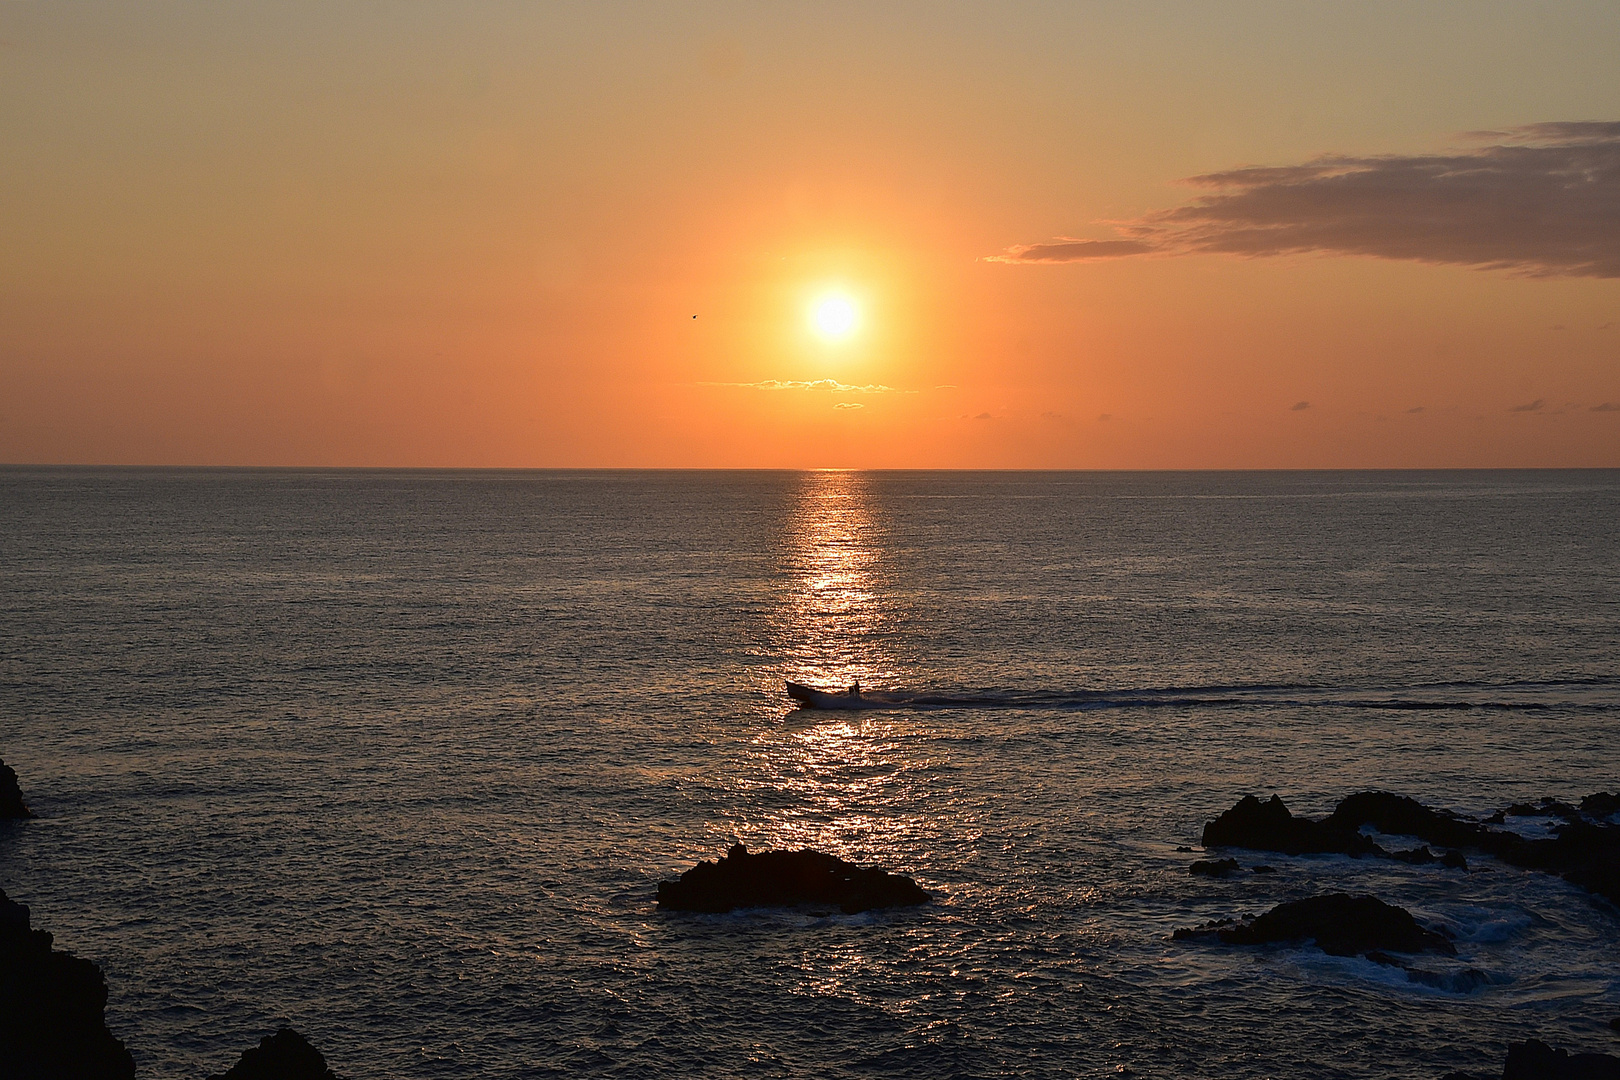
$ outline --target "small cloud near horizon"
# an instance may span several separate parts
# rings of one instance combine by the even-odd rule
[[[1597,412],[1620,412],[1620,403],[1608,402],[1607,401],[1591,407],[1590,411]]]
[[[838,402],[834,407],[839,410],[856,409],[861,409],[865,407],[863,404],[851,402]]]
[[[1290,411],[1303,411],[1309,409],[1311,406],[1310,402],[1302,400],[1296,403],[1290,407]]]
[[[1425,407],[1420,405],[1406,410],[1406,414],[1419,414],[1426,411]]]
[[[823,390],[841,393],[914,393],[880,384],[847,384],[831,379],[812,380],[808,381],[768,379],[755,382],[698,382],[699,386],[748,388],[771,391],[792,390]]]
[[[1119,237],[1111,240],[1071,239],[1016,246],[987,259],[1004,263],[1060,263],[1148,254],[1221,253],[1253,257],[1316,253],[1363,256],[1510,271],[1530,276],[1620,277],[1620,121],[1541,123],[1465,136],[1473,145],[1453,152],[1424,155],[1323,156],[1301,164],[1245,167],[1191,177],[1184,183],[1205,193],[1186,204],[1113,225]]]
[[[976,415],[972,419],[979,420],[988,420],[993,419],[992,414],[987,411]]]
[[[1518,413],[1529,413],[1541,411],[1545,404],[1545,399],[1538,399],[1529,403],[1512,406],[1508,409],[1509,412]]]

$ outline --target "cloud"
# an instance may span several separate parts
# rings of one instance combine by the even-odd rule
[[[1094,240],[1059,238],[1056,242],[1016,246],[1008,249],[1005,253],[987,257],[985,261],[1011,263],[1061,263],[1094,260],[1149,253],[1158,249],[1143,241],[1127,239]]]
[[[1620,404],[1609,402],[1602,403],[1591,407],[1590,411],[1597,412],[1620,412]]]
[[[1466,135],[1475,145],[1437,155],[1327,156],[1299,165],[1242,168],[1192,177],[1185,182],[1203,193],[1188,204],[1115,225],[1119,240],[1059,241],[1010,248],[992,261],[1051,263],[1159,252],[1168,255],[1215,252],[1254,257],[1319,252],[1507,270],[1534,276],[1620,277],[1620,122],[1559,122]]]
[[[905,391],[879,384],[846,384],[830,379],[806,381],[769,379],[755,382],[699,382],[699,386],[747,388],[772,391],[791,390],[822,390],[840,393],[912,393],[916,391]]]
[[[838,402],[833,408],[841,410],[854,409],[861,409],[865,407],[863,404],[850,402]]]
[[[976,415],[972,419],[979,420],[989,420],[993,418],[991,414],[987,411]]]
[[[1516,413],[1527,413],[1536,412],[1542,410],[1545,404],[1545,399],[1536,399],[1535,401],[1510,407],[1508,411]]]
[[[1311,407],[1310,402],[1301,400],[1290,407],[1290,411],[1303,411],[1308,409]]]
[[[1406,410],[1406,414],[1420,414],[1426,411],[1425,406],[1417,406]]]

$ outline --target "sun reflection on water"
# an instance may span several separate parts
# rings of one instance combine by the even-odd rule
[[[788,594],[777,615],[778,652],[786,659],[788,677],[822,687],[844,686],[857,679],[867,686],[892,685],[901,674],[891,649],[892,621],[887,602],[882,556],[884,534],[869,476],[856,472],[822,472],[807,474],[785,536],[784,567],[790,575]]]
[[[881,710],[859,713],[786,710],[777,723],[761,728],[749,751],[754,763],[730,782],[739,804],[750,808],[749,821],[739,823],[751,846],[778,848],[812,847],[884,869],[908,869],[943,824],[935,813],[944,764],[931,749],[937,716]],[[783,532],[781,549],[782,591],[772,617],[772,644],[784,677],[826,689],[840,688],[857,679],[869,689],[903,688],[907,683],[900,615],[904,597],[897,591],[885,550],[889,535],[871,476],[856,472],[807,473]]]

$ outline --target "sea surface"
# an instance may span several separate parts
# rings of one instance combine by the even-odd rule
[[[39,819],[0,827],[0,885],[67,949],[101,964],[111,988],[107,1017],[146,1077],[200,1079],[289,1021],[346,1077],[1421,1077],[1462,1069],[1498,1076],[1507,1042],[1534,1033],[1563,1048],[1620,1053],[1620,911],[1559,879],[1473,858],[1471,873],[1378,860],[1237,853],[1278,872],[1221,881],[1188,875],[1203,824],[1245,794],[1280,794],[1296,812],[1325,813],[1345,794],[1376,787],[1473,815],[1521,801],[1620,790],[1620,472],[1053,473],[212,471],[0,469],[0,746]],[[740,840],[753,849],[810,846],[914,876],[935,898],[920,909],[852,916],[802,909],[671,915],[655,909],[655,885]],[[1430,979],[1300,946],[1251,949],[1171,940],[1172,930],[1338,888],[1375,894],[1456,935],[1458,957],[1421,959]],[[782,680],[919,692],[929,705],[845,714],[793,711]]]

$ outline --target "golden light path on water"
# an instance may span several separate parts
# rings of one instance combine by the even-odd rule
[[[750,843],[773,848],[812,847],[890,869],[906,869],[942,822],[937,814],[939,756],[931,714],[888,710],[848,712],[791,709],[782,689],[782,677],[827,689],[843,688],[855,679],[870,688],[905,686],[907,665],[897,651],[897,598],[883,549],[887,533],[870,477],[858,472],[807,473],[783,532],[781,551],[782,593],[771,617],[772,649],[781,666],[772,673],[769,687],[772,710],[745,751],[750,760],[737,773],[735,793],[757,809],[758,819],[749,823]]]

